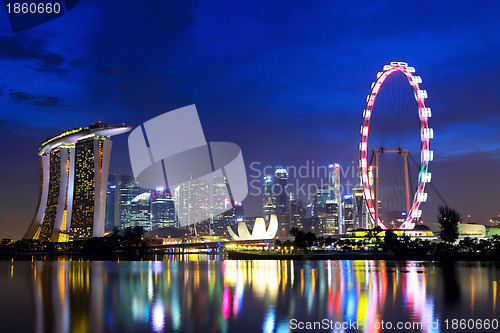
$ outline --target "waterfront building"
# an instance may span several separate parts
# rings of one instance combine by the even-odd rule
[[[271,174],[267,174],[264,178],[264,182],[263,203],[263,213],[265,220],[268,220],[271,214],[275,214],[276,210],[276,196],[274,193],[274,180]]]
[[[287,181],[288,179],[288,174],[287,170],[282,168],[275,169],[275,182],[274,193],[276,196],[276,211],[277,215],[286,215],[288,212],[288,196],[286,192]]]
[[[115,225],[119,226],[120,229],[136,226],[133,220],[132,221],[134,215],[138,215],[133,213],[134,208],[131,204],[132,200],[141,194],[141,189],[133,177],[125,175],[116,176],[117,181],[117,187],[115,190],[115,194],[117,195],[116,206],[117,214],[115,214]]]
[[[129,131],[130,127],[106,124],[98,122],[84,128],[76,128],[60,134],[43,142],[38,153],[40,168],[40,190],[37,210],[31,224],[23,238],[45,241],[61,241],[85,239],[103,235],[105,230],[106,206],[109,167],[112,143],[109,137]]]
[[[151,197],[151,208],[152,230],[163,228],[172,227],[176,228],[177,224],[175,210],[175,205],[174,200],[170,191],[160,187],[153,191]]]
[[[116,191],[116,181],[117,175],[109,175],[108,182],[107,194],[106,205],[106,211],[105,230],[108,231],[113,230],[115,226],[118,227],[118,224],[115,225],[116,199],[117,196]]]
[[[320,223],[324,234],[336,234],[341,233],[339,222],[340,208],[337,200],[327,200],[326,202],[325,213],[324,217],[320,219]]]
[[[357,225],[355,219],[356,202],[355,198],[353,194],[346,194],[348,195],[344,195],[343,207],[344,227],[344,232],[351,230],[357,229]]]
[[[194,223],[207,220],[206,217],[211,215],[210,214],[211,207],[214,207],[210,200],[211,196],[210,195],[211,186],[210,182],[203,179],[199,179],[191,178],[190,180],[175,187],[173,196],[174,198],[175,208],[180,227],[184,227],[189,225],[193,225]]]
[[[290,193],[290,209],[291,227],[295,227],[300,229],[302,226],[302,220],[305,216],[305,211],[303,207],[302,201],[297,197],[294,197],[293,193]]]

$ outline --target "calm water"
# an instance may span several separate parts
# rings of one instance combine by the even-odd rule
[[[324,320],[329,329],[315,331],[332,332],[375,332],[384,331],[431,332],[444,331],[446,318],[451,331],[452,319],[498,319],[497,300],[500,263],[461,262],[444,266],[434,262],[345,261],[222,261],[204,256],[192,256],[189,261],[99,262],[44,261],[38,262],[0,262],[0,315],[2,332],[246,332],[289,332],[310,322]],[[398,321],[408,325],[423,325],[414,329],[386,330],[389,324],[396,325]],[[343,329],[339,327],[357,321],[366,325]],[[475,331],[469,328],[461,331]]]

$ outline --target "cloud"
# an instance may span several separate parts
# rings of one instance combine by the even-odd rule
[[[61,104],[62,100],[56,97],[41,95],[34,95],[24,92],[11,90],[9,94],[10,99],[15,103],[21,104],[32,105],[42,107],[50,107],[57,106]]]
[[[28,62],[27,66],[32,68],[39,72],[46,72],[60,74],[64,74],[68,72],[68,67],[74,67],[83,64],[84,62],[80,60],[69,60],[63,55],[57,52],[49,51],[48,40],[40,36],[36,38],[28,34],[20,35],[16,35],[12,36],[0,36],[0,58],[17,61],[24,61]]]

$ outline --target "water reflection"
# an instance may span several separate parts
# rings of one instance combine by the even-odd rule
[[[432,332],[440,330],[432,323],[454,318],[496,318],[497,285],[500,269],[495,263],[461,263],[442,266],[428,262],[342,261],[221,261],[215,260],[177,261],[168,260],[143,262],[77,262],[65,261],[24,263],[16,262],[0,264],[0,278],[32,290],[34,315],[31,319],[35,332],[228,332],[290,332],[290,320],[295,319],[299,322],[331,320],[329,331],[379,332],[381,321],[394,323],[407,321],[421,323],[421,327],[410,331]],[[335,329],[335,323],[362,322],[366,325],[353,329]],[[4,307],[9,298],[4,297],[0,302]]]

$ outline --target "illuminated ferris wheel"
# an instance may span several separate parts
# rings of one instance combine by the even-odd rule
[[[422,81],[420,76],[414,75],[415,69],[404,62],[391,62],[390,64],[383,67],[383,71],[377,74],[377,80],[372,83],[370,95],[368,95],[366,107],[363,113],[363,124],[361,128],[360,156],[361,178],[366,205],[372,221],[383,229],[388,229],[379,216],[378,174],[379,170],[378,165],[378,155],[385,152],[392,153],[398,153],[405,158],[406,213],[406,217],[401,227],[403,229],[413,229],[415,220],[421,217],[422,212],[419,208],[421,203],[427,201],[427,193],[425,192],[426,184],[431,181],[431,174],[429,171],[429,162],[433,160],[433,151],[430,150],[430,141],[433,137],[433,130],[429,126],[428,120],[431,116],[431,112],[430,108],[426,107],[425,100],[427,97],[427,92],[421,89],[419,85]],[[375,157],[375,165],[368,162],[368,144],[370,128],[370,123],[378,93],[384,82],[390,75],[398,72],[402,73],[409,83],[412,89],[417,106],[420,123],[420,165],[417,185],[412,202],[410,198],[410,191],[408,181],[408,171],[407,164],[408,151],[400,148],[394,149],[373,149],[373,154]]]

